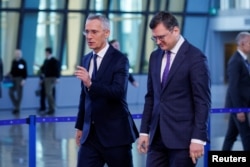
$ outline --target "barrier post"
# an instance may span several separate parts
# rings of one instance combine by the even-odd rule
[[[28,119],[27,117],[27,124],[29,124],[29,167],[36,167],[36,116],[34,115],[30,115]]]

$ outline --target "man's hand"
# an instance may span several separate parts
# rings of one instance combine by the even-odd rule
[[[202,157],[204,154],[204,145],[200,144],[194,143],[191,142],[190,147],[190,157],[195,165],[196,163],[198,158]]]
[[[80,146],[80,140],[82,136],[82,131],[80,130],[76,130],[75,140],[77,145]]]
[[[245,113],[243,112],[239,112],[241,113],[237,113],[236,116],[238,121],[240,122],[244,122],[246,120]]]
[[[149,136],[140,135],[139,140],[138,138],[137,148],[139,153],[147,153],[149,144]]]
[[[91,85],[91,81],[88,71],[84,68],[80,66],[77,66],[77,69],[74,74],[75,74],[76,77],[80,79],[87,88],[89,88]]]

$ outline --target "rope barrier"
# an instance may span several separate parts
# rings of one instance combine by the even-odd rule
[[[34,115],[30,115],[28,118],[24,119],[16,119],[0,120],[0,126],[12,125],[29,124],[29,167],[36,167],[36,123],[40,123],[65,122],[75,122],[76,120],[76,116],[56,117],[37,117]],[[250,112],[250,108],[214,108],[216,109],[211,109],[210,113],[229,113],[246,112]],[[208,142],[205,147],[204,165],[204,167],[208,167],[208,152],[210,149],[210,145]],[[132,114],[133,119],[140,119],[142,118],[142,114]],[[210,121],[209,119],[208,128],[208,132],[210,136]]]
[[[66,117],[36,117],[36,122],[39,123],[44,123],[49,122],[47,123],[58,122],[75,122],[76,120],[76,116],[68,116]],[[246,112],[250,112],[250,108],[214,108],[213,110],[212,108],[210,113],[229,113]],[[14,119],[4,120],[0,120],[0,126],[12,125],[25,124],[29,123],[27,118],[25,119]],[[142,114],[132,114],[133,119],[140,119],[142,118]]]

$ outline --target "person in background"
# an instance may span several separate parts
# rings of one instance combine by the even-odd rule
[[[41,68],[41,76],[43,76],[42,84],[44,84],[45,91],[46,97],[48,101],[48,111],[44,114],[53,115],[55,112],[55,99],[53,93],[54,88],[55,90],[55,84],[57,83],[60,76],[60,66],[59,62],[52,54],[52,48],[48,47],[45,50],[45,54],[46,58]],[[43,100],[42,102],[44,102],[44,100],[45,99],[40,99]],[[43,93],[42,91],[41,93]]]
[[[206,57],[202,52],[187,41],[180,33],[179,25],[176,18],[170,12],[161,11],[154,15],[149,25],[152,33],[152,39],[159,47],[151,53],[149,63],[147,90],[142,118],[141,122],[140,135],[137,148],[140,153],[147,153],[146,167],[192,167],[196,165],[197,161],[204,153],[204,146],[208,139],[207,129],[208,117],[211,108],[211,95],[210,88],[211,84],[209,71]]]
[[[38,112],[42,113],[43,114],[47,107],[46,106],[46,99],[45,84],[44,80],[45,78],[44,74],[42,72],[43,66],[40,66],[42,67],[38,66],[37,64],[37,66],[41,68],[40,69],[38,72],[39,78],[39,89],[37,91],[37,96],[40,96],[40,106],[38,110]],[[53,96],[55,100],[56,89],[55,91],[56,87],[54,85],[53,89],[53,93],[52,91],[53,95]]]
[[[129,73],[129,78],[128,79],[131,84],[135,87],[138,87],[139,85],[139,84],[134,78],[132,74],[133,73]],[[119,50],[120,52],[120,46],[119,42],[115,39],[111,40],[109,42],[110,46],[111,45],[115,48]]]
[[[1,56],[0,58],[0,99],[2,96],[2,89],[1,91],[3,77],[3,64]]]
[[[136,128],[135,124],[129,111],[126,99],[127,92],[129,63],[127,58],[118,50],[109,45],[108,40],[107,40],[110,34],[110,24],[108,19],[102,15],[89,15],[86,21],[84,34],[88,45],[93,51],[84,56],[81,62],[81,66],[77,66],[77,70],[74,72],[76,77],[81,80],[81,90],[79,106],[75,127],[76,129],[76,142],[79,147],[78,154],[77,167],[103,167],[105,163],[110,167],[133,167],[132,154],[132,144],[138,136],[138,132]]]
[[[228,86],[227,90],[225,106],[227,108],[250,108],[250,66],[249,62],[250,56],[250,32],[240,32],[236,38],[237,46],[237,50],[232,56],[228,62],[227,67]],[[240,135],[244,151],[250,151],[250,129],[249,122],[247,114],[250,113],[241,112],[236,113],[231,113],[229,118],[228,127],[222,148],[223,151],[228,151],[232,150],[233,145],[236,140],[238,135]]]
[[[19,114],[20,110],[21,100],[22,102],[23,91],[23,87],[25,83],[25,81],[27,77],[27,67],[26,62],[22,57],[22,52],[20,49],[16,49],[15,52],[15,57],[12,62],[11,67],[11,69],[9,75],[12,79],[13,83],[13,86],[9,88],[9,95],[14,108],[12,113],[15,114]]]

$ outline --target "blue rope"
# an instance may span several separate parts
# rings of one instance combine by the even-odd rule
[[[76,121],[76,117],[74,116],[69,116],[65,117],[36,117],[36,122],[38,123],[42,123],[63,122],[74,122]],[[211,109],[211,112],[209,113],[229,113],[246,112],[250,112],[250,108],[214,108],[216,109]],[[11,125],[26,124],[28,123],[28,119],[10,119],[8,120],[0,120],[0,126]],[[142,114],[132,114],[133,119],[140,119],[142,118]]]

